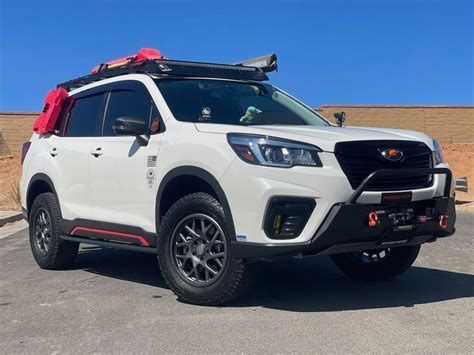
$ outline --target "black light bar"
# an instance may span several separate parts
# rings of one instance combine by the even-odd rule
[[[161,60],[146,60],[139,63],[128,63],[119,67],[103,70],[96,73],[80,77],[57,85],[57,87],[62,87],[68,91],[103,79],[127,74],[138,73],[151,74],[161,76],[181,76],[204,77],[218,78],[240,80],[264,81],[269,79],[262,68],[243,65],[221,64],[211,63],[195,62],[159,59]]]
[[[277,70],[278,65],[277,64],[277,57],[275,53],[273,53],[268,55],[262,56],[247,60],[236,63],[234,64],[237,65],[251,67],[259,68],[265,72],[265,73]]]

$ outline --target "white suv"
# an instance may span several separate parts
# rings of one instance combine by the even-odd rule
[[[158,254],[162,274],[172,290],[185,302],[217,306],[233,299],[246,287],[253,261],[284,256],[329,255],[343,272],[358,279],[386,279],[400,274],[413,263],[422,244],[454,234],[455,214],[451,173],[444,161],[437,142],[423,133],[402,130],[355,127],[338,127],[286,93],[265,83],[267,67],[257,67],[150,59],[102,68],[99,72],[58,85],[67,91],[67,97],[61,104],[61,111],[51,132],[35,133],[25,145],[21,193],[24,216],[29,221],[31,247],[37,263],[44,269],[65,268],[75,261],[80,243]]]

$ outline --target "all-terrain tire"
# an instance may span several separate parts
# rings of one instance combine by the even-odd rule
[[[36,198],[32,205],[29,218],[29,228],[30,244],[33,255],[39,266],[44,269],[63,269],[72,265],[77,255],[78,251],[79,243],[62,240],[59,238],[60,232],[61,214],[58,202],[56,196],[52,193],[43,193]],[[46,233],[38,233],[41,229]],[[46,238],[39,238],[43,235]]]
[[[158,242],[158,256],[160,268],[164,278],[173,292],[184,302],[199,305],[216,306],[225,304],[237,298],[248,288],[251,278],[249,267],[242,259],[231,259],[229,255],[231,235],[222,206],[215,198],[205,193],[193,193],[182,198],[172,205],[165,215],[160,226]],[[224,236],[221,241],[227,249],[227,257],[218,277],[212,283],[199,285],[187,278],[179,266],[173,249],[174,239],[181,222],[196,215],[208,217],[218,224]]]
[[[368,281],[384,280],[393,278],[399,275],[408,269],[413,264],[417,257],[420,249],[420,245],[402,247],[390,248],[384,257],[376,258],[375,254],[381,251],[372,251],[353,253],[333,254],[331,258],[338,268],[351,278]],[[366,255],[373,255],[373,258],[369,256]]]

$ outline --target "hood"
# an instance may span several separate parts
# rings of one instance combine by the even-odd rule
[[[335,144],[339,142],[369,140],[401,140],[423,142],[432,150],[434,149],[432,139],[427,135],[423,133],[414,131],[395,129],[350,126],[346,127],[324,126],[280,126],[276,125],[266,126],[243,126],[203,123],[195,123],[197,131],[208,133],[219,133],[223,134],[230,133],[241,133],[256,134],[281,138],[312,144],[317,146],[323,150],[329,152],[333,152]]]

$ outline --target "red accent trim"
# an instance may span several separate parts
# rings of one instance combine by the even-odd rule
[[[136,235],[124,233],[116,232],[105,230],[91,228],[76,226],[78,227],[74,227],[70,234],[74,235],[76,231],[80,230],[97,233],[104,234],[119,236],[137,239],[140,241],[143,246],[149,246],[149,244],[143,237]]]

